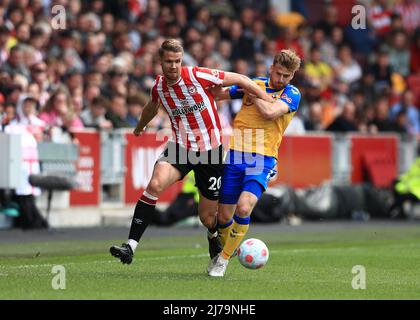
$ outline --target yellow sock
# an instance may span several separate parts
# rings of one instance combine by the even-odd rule
[[[221,256],[225,259],[229,259],[233,254],[240,244],[245,236],[249,228],[249,217],[245,218],[239,218],[239,219],[235,216],[230,233],[226,240]]]
[[[218,230],[222,247],[224,247],[227,238],[232,228],[233,224],[233,220],[231,220],[231,221],[224,225],[220,225],[218,226]]]

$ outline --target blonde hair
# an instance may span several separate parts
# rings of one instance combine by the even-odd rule
[[[164,52],[165,51],[169,51],[178,53],[179,52],[183,53],[184,51],[181,42],[175,39],[166,39],[162,44],[160,48],[159,49],[159,55],[162,59]]]
[[[300,68],[301,60],[297,54],[292,50],[288,49],[283,49],[275,56],[273,61],[273,65],[279,64],[284,67],[288,70],[292,72],[294,72]]]

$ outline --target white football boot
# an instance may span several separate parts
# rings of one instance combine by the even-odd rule
[[[226,271],[229,260],[224,259],[220,254],[218,255],[212,259],[207,269],[209,276],[216,277],[223,277]]]
[[[218,253],[216,256],[211,259],[207,267],[207,273],[209,273],[216,261],[219,255]]]

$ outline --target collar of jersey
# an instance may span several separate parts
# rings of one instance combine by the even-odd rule
[[[182,77],[181,75],[178,80],[174,83],[170,85],[169,84],[166,79],[165,77],[165,79],[167,86],[172,87],[175,85],[176,85],[181,81]]]
[[[269,78],[267,78],[265,82],[266,88],[266,92],[268,93],[272,93],[281,91],[283,89],[279,89],[271,88],[269,85]],[[287,85],[284,88],[284,90],[287,86]]]

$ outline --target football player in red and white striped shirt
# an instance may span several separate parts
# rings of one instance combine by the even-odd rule
[[[120,246],[112,246],[110,250],[111,254],[127,264],[131,263],[134,252],[142,235],[147,227],[155,210],[155,206],[160,194],[171,185],[181,179],[193,169],[200,196],[198,211],[201,222],[208,228],[209,251],[211,259],[222,250],[217,233],[217,223],[216,218],[223,166],[222,130],[214,97],[210,91],[211,87],[220,85],[225,86],[237,85],[264,100],[274,103],[273,98],[247,77],[240,74],[205,68],[182,66],[183,48],[179,40],[169,39],[164,41],[160,48],[159,53],[163,75],[157,77],[151,92],[151,99],[146,105],[134,132],[136,136],[140,135],[148,123],[156,116],[159,106],[163,107],[168,114],[171,121],[173,140],[169,141],[165,150],[156,162],[151,180],[136,206],[130,230],[128,242]]]

